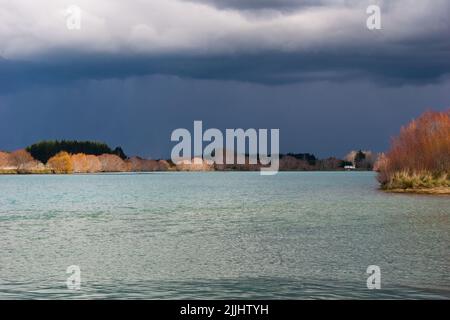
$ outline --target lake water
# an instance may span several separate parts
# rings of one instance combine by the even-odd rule
[[[67,298],[200,299],[251,298],[255,299],[352,298],[450,298],[450,197],[391,194],[380,192],[372,172],[282,172],[275,176],[264,176],[250,172],[213,172],[209,173],[161,173],[139,174],[0,176],[0,298]],[[381,270],[381,290],[368,290],[366,284],[368,265],[378,265]],[[81,290],[68,290],[66,268],[75,264],[81,268]]]

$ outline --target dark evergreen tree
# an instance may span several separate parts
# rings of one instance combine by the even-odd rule
[[[360,150],[356,153],[354,160],[356,168],[361,168],[364,161],[366,157],[365,153]]]

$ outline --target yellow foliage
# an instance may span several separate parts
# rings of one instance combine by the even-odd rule
[[[47,164],[50,169],[55,173],[71,173],[74,171],[72,158],[71,157],[67,152],[63,151],[57,154],[48,160]]]

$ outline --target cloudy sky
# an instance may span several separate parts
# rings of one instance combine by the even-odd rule
[[[333,155],[342,156],[352,149],[386,150],[390,137],[398,132],[400,126],[429,108],[443,110],[450,107],[450,1],[446,0],[315,0],[69,0],[0,0],[0,149],[13,150],[43,139],[91,139],[105,141],[112,146],[121,145],[127,153],[157,158],[170,156],[170,132],[179,127],[191,128],[194,120],[203,120],[204,127],[229,128],[280,128],[281,152],[311,152],[323,157]],[[366,7],[376,3],[381,9],[382,30],[368,30]],[[67,10],[73,4],[81,9],[80,29],[69,29],[66,24],[71,17]]]

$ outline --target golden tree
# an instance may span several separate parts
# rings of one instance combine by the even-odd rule
[[[50,169],[55,173],[72,173],[74,170],[74,168],[71,156],[70,156],[67,152],[63,151],[57,154],[48,160],[47,164]]]
[[[88,160],[86,155],[82,153],[77,153],[79,154],[71,155],[71,159],[73,164],[73,172],[78,173],[85,173],[89,172],[89,165]]]

